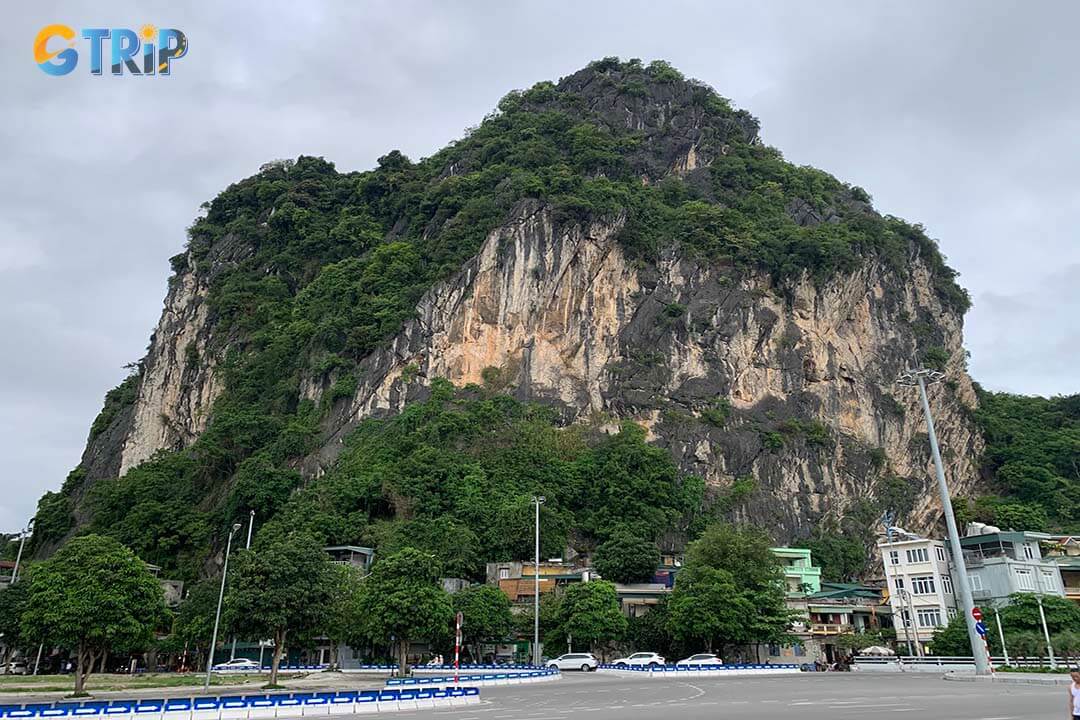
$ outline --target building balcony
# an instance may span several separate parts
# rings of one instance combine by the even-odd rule
[[[854,632],[854,626],[849,624],[836,624],[812,623],[810,626],[810,633],[813,635],[835,635]]]

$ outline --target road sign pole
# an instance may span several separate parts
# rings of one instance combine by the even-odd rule
[[[455,671],[454,680],[456,686],[459,680],[459,669],[460,651],[462,640],[462,635],[463,613],[459,611],[456,615],[455,649],[454,666]]]

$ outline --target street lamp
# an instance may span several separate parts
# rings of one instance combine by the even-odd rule
[[[209,650],[204,687],[204,692],[207,692],[209,687],[214,657],[214,653],[219,625],[228,566],[229,557],[231,549],[231,543],[234,535],[241,527],[241,523],[235,523],[229,533],[224,561],[222,578],[216,612],[211,644]]]
[[[534,631],[533,654],[533,666],[540,666],[541,662],[539,639],[539,576],[540,554],[540,507],[545,501],[545,496],[533,496],[532,501],[535,506],[535,552],[534,575]]]
[[[249,515],[249,520],[245,549],[250,549],[251,545],[253,526],[255,515],[255,510],[251,509]],[[230,656],[230,660],[235,659],[237,639],[234,633],[232,641]],[[261,661],[260,663],[260,671],[261,669]]]
[[[31,518],[28,522],[25,530],[20,533],[20,543],[11,578],[11,584],[15,583],[17,579],[19,566],[23,552],[25,541],[30,534],[36,518]]]
[[[942,373],[924,368],[918,368],[902,373],[897,380],[898,384],[918,387],[927,425],[929,441],[937,479],[943,513],[945,517],[953,559],[958,575],[956,579],[977,675],[986,675],[991,673],[985,642],[976,630],[976,621],[973,615],[974,603],[949,492],[945,477],[936,434],[926,391],[926,384],[940,381],[946,376]]]

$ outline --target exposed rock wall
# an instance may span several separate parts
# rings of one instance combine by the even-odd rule
[[[842,515],[861,500],[874,497],[884,476],[903,477],[914,502],[907,520],[914,528],[931,524],[937,506],[921,414],[913,390],[894,385],[895,376],[918,355],[912,319],[932,318],[952,359],[951,383],[934,388],[932,398],[953,490],[964,494],[975,482],[981,440],[968,414],[976,398],[962,365],[961,320],[940,307],[919,257],[910,258],[915,270],[906,282],[875,262],[818,287],[807,278],[783,294],[764,277],[742,277],[670,254],[655,268],[630,264],[615,240],[622,218],[587,226],[558,226],[547,207],[525,202],[510,221],[490,235],[478,256],[452,279],[432,289],[420,302],[417,315],[386,350],[367,359],[355,397],[340,401],[326,424],[327,443],[303,467],[316,476],[335,458],[344,438],[362,417],[398,411],[410,399],[422,397],[431,378],[444,377],[457,384],[496,382],[512,387],[517,396],[561,405],[570,419],[599,419],[612,427],[616,418],[629,418],[648,426],[653,440],[670,448],[686,471],[701,475],[719,494],[739,476],[755,476],[758,490],[737,512],[777,530],[782,537],[803,534],[824,517]],[[708,421],[709,410],[731,405],[728,419]],[[827,437],[812,437],[815,422],[827,428]]]

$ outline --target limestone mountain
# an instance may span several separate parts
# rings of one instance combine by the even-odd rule
[[[221,529],[255,507],[263,520],[290,513],[328,541],[393,544],[419,518],[475,545],[461,572],[492,554],[528,554],[510,542],[523,500],[538,488],[556,500],[546,510],[557,541],[588,549],[622,523],[667,545],[683,544],[706,516],[721,515],[761,525],[783,543],[856,526],[863,541],[881,511],[889,508],[915,529],[927,529],[939,520],[924,426],[915,394],[893,382],[902,369],[923,361],[948,371],[931,396],[952,489],[962,496],[977,488],[983,441],[973,415],[978,400],[964,366],[962,324],[968,298],[921,227],[874,211],[868,193],[813,168],[794,166],[760,140],[757,119],[666,64],[606,59],[560,80],[510,94],[468,135],[418,163],[392,151],[372,171],[343,173],[318,157],[274,162],[222,192],[193,224],[185,251],[175,257],[163,314],[135,374],[107,395],[81,461],[60,490],[41,499],[34,543],[40,554],[83,527],[113,534],[153,561],[197,575]],[[652,516],[619,494],[641,498],[660,513]]]

